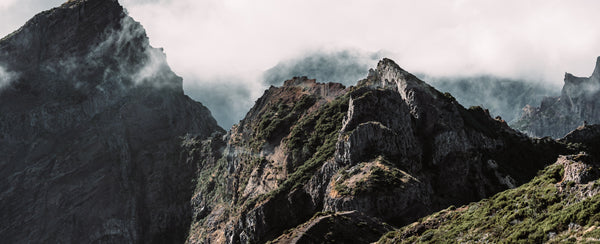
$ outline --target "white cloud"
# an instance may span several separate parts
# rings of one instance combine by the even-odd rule
[[[324,50],[358,49],[367,52],[384,51],[402,67],[413,73],[426,73],[434,76],[488,74],[514,78],[528,78],[561,85],[564,72],[587,77],[593,70],[595,58],[600,55],[600,29],[596,26],[600,21],[597,11],[600,7],[600,1],[590,0],[575,1],[541,0],[522,1],[518,0],[495,1],[489,0],[420,1],[406,0],[333,0],[329,1],[311,0],[296,1],[288,0],[120,0],[131,15],[145,27],[154,47],[164,47],[168,62],[175,72],[184,78],[184,89],[198,88],[209,89],[214,83],[231,82],[226,86],[246,88],[251,99],[256,99],[264,90],[259,75],[280,61],[300,56],[309,51]],[[16,29],[37,12],[57,5],[66,0],[24,0],[5,8],[0,8],[0,35],[5,35]],[[194,97],[206,104],[202,97]]]
[[[527,76],[560,83],[565,71],[584,76],[589,74],[596,56],[600,55],[600,30],[595,25],[600,22],[600,16],[595,11],[600,8],[600,2],[592,0],[577,1],[539,0],[526,1],[510,0],[505,1],[477,0],[433,1],[345,0],[322,1],[262,0],[251,1],[235,0],[120,0],[132,16],[144,25],[154,45],[164,47],[170,64],[179,75],[203,78],[226,75],[254,76],[283,60],[310,50],[326,48],[357,48],[367,51],[387,50],[398,63],[409,71],[443,75],[486,73],[512,77]],[[37,12],[59,5],[65,0],[24,0],[14,5],[15,0],[0,0],[0,35],[5,35],[16,29]]]
[[[560,83],[564,72],[568,71],[582,76],[590,74],[596,56],[600,54],[600,30],[595,25],[600,22],[600,16],[594,12],[600,8],[600,2],[591,0],[572,2],[555,0],[509,1],[473,0],[439,1],[340,0],[328,1],[257,0],[253,1],[231,0],[120,0],[132,16],[145,26],[154,45],[164,47],[170,64],[179,75],[205,78],[224,75],[256,75],[283,60],[310,50],[326,48],[357,48],[372,52],[383,50],[393,53],[392,58],[409,71],[443,75],[478,73],[489,73],[505,76],[529,76]],[[5,35],[16,29],[37,12],[59,5],[65,0],[24,0],[14,5],[15,0],[1,0],[0,9],[0,35]]]
[[[5,67],[0,66],[0,90],[7,86],[13,81],[17,78],[17,74],[14,72],[9,71],[4,68]]]
[[[516,77],[526,76],[558,83],[562,82],[562,74],[566,71],[588,76],[596,56],[600,55],[600,30],[594,26],[600,22],[600,16],[594,12],[600,8],[600,2],[594,1],[573,2],[539,0],[526,2],[513,0],[505,1],[389,1],[385,0],[365,1],[327,1],[307,0],[303,1],[271,0],[244,1],[238,0],[210,0],[204,1],[182,0],[159,0],[148,2],[137,0],[123,0],[131,15],[146,27],[154,45],[165,47],[170,64],[182,75],[193,74],[204,77],[215,74],[236,73],[256,73],[271,67],[279,61],[312,49],[348,47],[371,51],[385,50],[395,54],[391,57],[409,71],[443,75],[490,73],[503,76]]]
[[[0,10],[3,10],[8,8],[14,5],[17,1],[18,0],[1,0],[0,3]]]

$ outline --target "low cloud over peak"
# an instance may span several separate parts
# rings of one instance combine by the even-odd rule
[[[209,96],[209,88],[225,80],[227,85],[250,100],[249,104],[260,95],[265,86],[263,71],[286,66],[286,60],[301,60],[310,51],[319,50],[326,55],[348,49],[369,53],[385,50],[385,56],[393,59],[409,72],[439,76],[474,76],[485,74],[516,79],[536,80],[558,85],[562,84],[564,71],[580,76],[588,76],[593,61],[600,53],[600,30],[596,26],[600,21],[600,16],[595,11],[600,8],[600,2],[589,0],[574,2],[551,0],[516,1],[477,1],[473,0],[437,1],[395,1],[379,0],[321,1],[313,0],[299,1],[263,0],[251,1],[229,0],[120,0],[133,18],[143,24],[154,47],[163,47],[173,71],[184,78],[184,88],[188,94],[204,103],[211,103],[200,96]],[[4,36],[15,30],[37,12],[59,5],[65,0],[24,0],[16,4],[0,3],[0,35]],[[359,55],[356,74],[367,71],[362,68],[376,65],[364,63],[365,58]],[[222,90],[232,90],[222,85]],[[212,111],[218,118],[219,111]]]

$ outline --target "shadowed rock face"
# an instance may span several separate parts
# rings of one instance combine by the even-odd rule
[[[590,77],[577,77],[569,73],[565,74],[563,90],[560,97],[550,97],[543,100],[539,107],[528,106],[524,108],[524,112],[520,120],[515,123],[516,128],[530,135],[539,137],[548,136],[559,139],[586,122],[590,124],[596,124],[600,123],[600,100],[596,98],[600,95],[600,57],[598,57],[594,71]]]
[[[74,0],[35,16],[21,28],[0,41],[0,66],[14,76],[7,85],[0,88],[0,239],[8,243],[31,242],[93,243],[110,242],[124,243],[185,241],[190,219],[189,199],[192,192],[196,165],[180,160],[181,137],[189,133],[201,138],[222,130],[205,107],[183,94],[182,79],[174,74],[167,65],[162,50],[152,48],[141,25],[130,18],[116,0]]]

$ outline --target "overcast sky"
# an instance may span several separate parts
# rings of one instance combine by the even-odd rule
[[[164,47],[169,62],[175,72],[184,77],[184,86],[190,87],[195,84],[228,81],[231,85],[250,87],[254,97],[259,96],[263,89],[254,79],[262,72],[274,66],[280,61],[298,56],[308,51],[353,49],[367,53],[382,51],[408,71],[433,75],[454,75],[489,74],[507,77],[540,80],[557,85],[561,84],[565,71],[581,76],[589,76],[600,53],[600,1],[510,0],[497,1],[479,0],[400,1],[382,0],[120,0],[132,16],[146,28],[153,47]],[[62,0],[0,0],[0,35],[4,36],[15,30],[36,13],[61,4]]]
[[[298,55],[307,50],[353,48],[369,52],[385,50],[403,67],[409,71],[441,75],[488,73],[506,76],[524,76],[537,77],[560,83],[565,71],[587,76],[591,73],[596,56],[600,55],[600,13],[600,1],[505,0],[501,1],[471,0],[439,1],[343,0],[295,0],[120,0],[132,16],[144,25],[154,46],[164,47],[171,65],[180,75],[208,76],[262,71],[276,65],[278,61]],[[19,27],[37,12],[59,5],[65,0],[0,0],[0,35],[4,36]]]

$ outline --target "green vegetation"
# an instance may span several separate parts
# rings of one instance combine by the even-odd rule
[[[448,101],[452,103],[452,102],[456,102],[456,98],[450,93],[448,92],[444,92],[443,95],[447,100],[448,98]]]
[[[200,192],[205,195],[203,197],[208,200],[214,202],[219,202],[228,200],[232,198],[232,194],[228,194],[227,187],[227,183],[225,178],[219,176],[224,174],[226,167],[227,163],[225,158],[220,158],[215,164],[205,168],[205,170],[200,171],[197,179],[197,183],[196,187],[195,192]]]
[[[446,242],[450,240],[457,242],[524,243],[559,242],[568,241],[572,237],[568,231],[576,226],[580,226],[582,230],[594,229],[584,235],[596,238],[600,233],[596,228],[600,222],[600,195],[581,200],[576,197],[560,192],[556,185],[563,177],[564,171],[562,165],[554,164],[541,171],[532,181],[520,187],[502,192],[489,199],[483,200],[458,209],[447,209],[422,219],[417,223],[387,234],[379,241],[383,243],[392,242],[414,242],[431,243]]]
[[[238,197],[242,198],[242,195],[247,185],[251,175],[254,169],[258,169],[258,171],[262,172],[262,171],[266,165],[270,163],[265,157],[253,157],[253,158],[249,163],[249,164],[241,166],[243,167],[239,175],[239,177],[238,181],[240,185],[238,187]]]
[[[341,129],[343,117],[347,112],[348,108],[349,94],[338,98],[324,105],[315,112],[302,118],[292,130],[287,145],[288,149],[291,153],[292,160],[298,166],[293,166],[292,172],[282,184],[274,191],[246,201],[242,209],[253,207],[257,203],[276,196],[287,193],[296,188],[301,186],[309,180],[315,170],[334,155],[339,129]]]
[[[387,189],[401,185],[403,183],[402,179],[405,175],[399,169],[390,166],[389,168],[375,167],[371,170],[371,174],[368,178],[369,187],[367,191],[379,192],[379,191]]]
[[[256,132],[255,143],[252,147],[256,149],[263,145],[265,141],[269,141],[273,136],[278,135],[282,136],[286,134],[293,123],[300,118],[302,114],[312,106],[313,106],[317,99],[314,95],[303,95],[300,100],[291,107],[287,104],[280,102],[273,106],[276,110],[270,108],[262,115],[257,127]]]
[[[405,181],[408,181],[408,176],[382,156],[378,156],[374,162],[366,163],[362,163],[349,169],[341,169],[339,173],[340,177],[336,180],[334,188],[340,196],[351,196],[372,193],[379,193],[396,189],[402,186]],[[364,177],[355,181],[353,185],[349,186],[347,180],[360,173],[364,173]],[[368,172],[363,172],[368,169]]]

